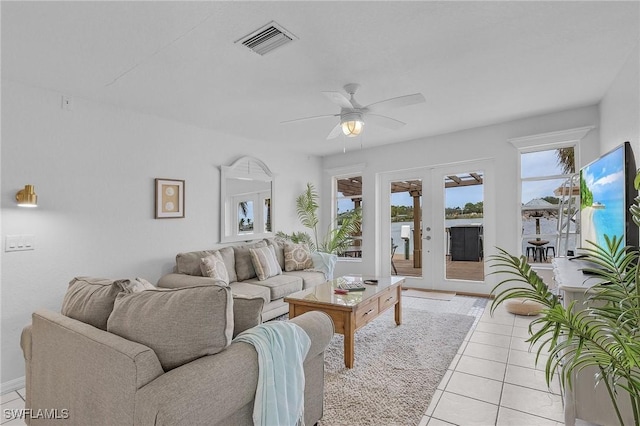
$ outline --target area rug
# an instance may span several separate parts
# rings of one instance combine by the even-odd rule
[[[403,290],[402,295],[405,296],[439,300],[450,301],[456,296],[456,292],[440,292],[420,290],[410,289],[406,289],[408,290]]]
[[[343,336],[335,333],[325,354],[325,383],[324,416],[318,425],[327,426],[370,425],[418,425],[422,418],[437,387],[474,321],[474,316],[446,313],[435,313],[422,310],[403,307],[403,324],[397,327],[394,321],[394,310],[390,309],[371,323],[356,332],[355,341],[355,368],[349,369],[344,367]]]

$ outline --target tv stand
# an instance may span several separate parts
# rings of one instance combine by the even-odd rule
[[[565,425],[574,426],[577,419],[600,425],[607,425],[619,423],[605,386],[601,384],[595,387],[595,376],[597,369],[589,366],[573,376],[573,387],[565,389],[564,404]],[[554,279],[564,307],[569,306],[571,302],[576,301],[574,309],[581,309],[591,288],[602,280],[592,275],[585,275],[580,269],[588,265],[583,260],[558,257],[552,260]],[[633,424],[633,417],[627,394],[621,396],[618,402],[626,424]]]

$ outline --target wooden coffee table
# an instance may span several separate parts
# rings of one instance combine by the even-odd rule
[[[284,301],[289,303],[289,318],[293,318],[309,311],[321,311],[326,313],[332,318],[334,325],[334,331],[344,335],[344,359],[346,368],[352,368],[354,364],[354,343],[355,331],[363,327],[391,307],[395,306],[395,321],[397,325],[401,325],[401,287],[404,282],[404,277],[396,276],[381,278],[377,278],[358,276],[343,276],[312,288],[293,293],[286,297]],[[365,291],[353,291],[346,294],[335,294],[334,291],[341,281],[363,281],[369,279],[376,279],[378,284],[363,284]]]

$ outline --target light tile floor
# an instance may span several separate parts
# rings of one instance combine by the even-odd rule
[[[529,351],[528,334],[529,323],[536,317],[516,316],[499,307],[491,317],[488,305],[474,328],[470,331],[440,384],[419,426],[463,425],[500,426],[512,425],[517,426],[558,426],[564,424],[562,397],[556,380],[550,387],[546,386],[543,357],[535,367],[535,350]]]
[[[19,390],[3,394],[0,398],[1,406],[1,411],[0,424],[3,426],[8,426],[27,425],[22,418],[14,418],[13,414],[17,410],[24,409],[25,388]]]
[[[552,383],[551,389],[547,388],[544,376],[544,358],[535,367],[535,352],[530,352],[525,340],[529,334],[527,328],[533,318],[512,315],[499,306],[492,318],[487,310],[468,313],[479,318],[461,346],[436,392],[419,426],[461,425],[502,426],[508,425],[521,426],[558,426],[563,424],[563,406],[557,383]],[[2,426],[25,425],[24,420],[7,417],[5,409],[24,409],[24,389],[1,395],[2,416],[0,422]]]

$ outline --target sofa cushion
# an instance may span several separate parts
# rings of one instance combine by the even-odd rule
[[[259,297],[264,300],[265,305],[271,302],[271,293],[269,288],[258,284],[254,284],[246,282],[231,282],[230,285],[232,293],[234,297],[242,296],[240,297],[250,298]]]
[[[256,277],[256,273],[249,250],[252,249],[264,247],[267,245],[265,241],[259,241],[255,243],[233,247],[235,258],[235,268],[237,277],[237,281],[242,281]]]
[[[285,271],[289,271],[309,269],[313,268],[313,264],[308,244],[303,243],[299,244],[286,242],[284,248],[285,267]]]
[[[101,278],[85,277],[76,277],[70,282],[62,303],[61,313],[66,316],[91,325],[103,330],[107,330],[107,320],[112,311],[116,297],[121,291],[121,287],[114,284],[114,280]]]
[[[276,253],[276,258],[283,272],[285,267],[284,254],[284,250],[285,240],[281,240],[276,238],[269,238],[264,240],[270,245],[274,247],[275,255]]]
[[[254,268],[257,276],[261,281],[274,276],[282,274],[282,271],[277,261],[274,248],[273,246],[269,245],[268,246],[249,250]]]
[[[201,264],[201,259],[213,254],[216,250],[205,250],[203,251],[197,251],[182,253],[178,253],[176,256],[176,272],[183,274],[191,275],[196,276],[202,276],[200,264]]]
[[[300,277],[289,275],[278,275],[262,281],[255,279],[247,280],[246,283],[263,286],[268,288],[270,292],[270,299],[274,300],[282,298],[294,292],[302,290],[303,283]]]
[[[201,266],[201,259],[213,254],[219,252],[225,264],[225,266],[229,275],[229,282],[236,281],[235,266],[235,259],[233,247],[225,247],[218,250],[209,250],[180,253],[176,256],[176,272],[178,273],[196,276],[202,276]]]
[[[258,325],[262,323],[262,313],[265,302],[262,297],[248,297],[240,295],[233,295],[234,326],[233,337],[237,336],[241,332]]]
[[[235,261],[235,255],[234,248],[231,246],[227,247],[221,248],[218,252],[223,260],[228,274],[229,278],[228,284],[237,280]]]
[[[319,271],[311,271],[308,270],[304,271],[296,271],[284,272],[285,275],[300,277],[303,281],[303,289],[311,288],[323,283],[326,282],[325,276],[323,272]]]
[[[126,293],[135,293],[148,290],[154,290],[158,288],[145,279],[139,277],[132,279],[126,279],[115,281],[113,284],[119,286],[122,291]]]
[[[229,275],[225,265],[222,257],[219,251],[201,259],[201,271],[203,276],[213,278],[222,282],[228,285],[229,283]]]
[[[128,339],[145,345],[154,350],[164,370],[167,371],[201,357],[218,353],[230,344],[233,333],[233,305],[230,288],[218,285],[206,285],[174,289],[152,290],[129,294],[120,293],[116,299],[113,310],[107,322],[107,331]]]

